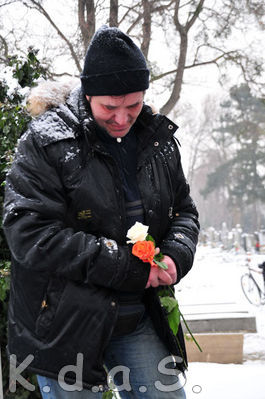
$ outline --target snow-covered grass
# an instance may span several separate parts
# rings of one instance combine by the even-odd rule
[[[246,253],[226,252],[219,248],[212,248],[208,246],[198,246],[194,267],[178,286],[175,294],[184,310],[186,305],[231,303],[248,311],[251,315],[255,315],[257,324],[257,333],[244,334],[243,364],[190,363],[187,375],[186,393],[188,399],[196,398],[201,399],[265,399],[265,306],[256,307],[247,302],[241,288],[240,277],[247,270]],[[256,267],[265,260],[265,254],[254,254],[250,255],[251,266]],[[257,274],[260,284],[263,284],[262,276]]]

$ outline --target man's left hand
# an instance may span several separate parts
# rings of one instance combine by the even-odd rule
[[[164,259],[163,257],[162,262],[166,264],[168,267],[168,269],[166,271],[170,276],[172,280],[172,284],[175,284],[177,280],[177,271],[175,263],[169,256],[165,255],[164,254]]]
[[[156,287],[160,285],[169,285],[174,284],[177,280],[177,273],[176,266],[173,260],[169,256],[165,255],[162,261],[163,262],[167,265],[168,269],[166,270],[158,268],[152,267],[151,268],[149,278],[147,284],[145,288],[147,288],[151,286]],[[156,254],[160,252],[160,248],[156,248]]]

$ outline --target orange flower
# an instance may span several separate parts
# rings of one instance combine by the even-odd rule
[[[132,250],[132,254],[136,256],[142,260],[144,262],[148,262],[153,266],[157,267],[153,260],[155,255],[155,245],[153,241],[138,241],[133,245]]]

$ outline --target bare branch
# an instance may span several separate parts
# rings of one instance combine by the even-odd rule
[[[137,15],[136,19],[133,21],[125,33],[130,34],[133,29],[140,23],[141,19],[144,19],[144,24],[146,24],[146,32],[148,35],[148,27],[149,21],[148,23],[147,9],[145,13],[145,10],[145,8],[144,1],[142,0],[142,2],[134,5],[133,7],[128,7],[127,11],[126,12],[123,16],[119,23],[119,25],[126,19],[131,11],[133,11],[138,14]],[[171,0],[168,4],[162,5],[160,5],[156,7],[154,6],[154,2],[149,0],[145,2],[149,4],[145,6],[150,8],[150,19],[152,15],[156,13],[160,13],[165,10],[170,8],[175,2],[175,0]],[[143,9],[143,12],[137,11],[137,8],[142,9]],[[151,21],[150,23],[150,35],[151,33]],[[146,14],[146,18],[147,19],[145,19],[145,14]]]
[[[79,78],[79,75],[73,75],[67,72],[63,72],[61,73],[51,73],[52,78],[53,77],[57,77],[68,76],[74,78]]]
[[[127,30],[126,34],[127,32],[128,36],[132,30],[140,21],[143,17],[143,15],[141,12],[139,15],[138,13],[138,17],[135,20]]]
[[[33,7],[29,6],[31,5],[24,1],[23,0],[23,4],[29,8],[33,8],[37,9],[40,13],[44,15],[45,17],[57,32],[60,37],[64,40],[68,47],[73,58],[77,68],[80,73],[82,69],[78,58],[71,43],[55,23],[47,12],[40,3],[36,0],[30,0],[33,5]]]
[[[122,17],[118,24],[119,25],[124,21],[131,11],[134,11],[136,7],[137,8],[139,6],[138,2],[137,4],[135,4],[131,7],[127,7],[126,6],[127,10],[123,16]]]
[[[0,3],[0,7],[6,6],[14,3],[18,1],[19,0],[11,0],[7,1],[5,3],[1,4]]]
[[[8,58],[8,46],[7,42],[3,36],[1,34],[0,36],[0,41],[2,42],[2,46],[0,44],[0,48],[4,47],[3,48],[4,50],[4,54],[3,54],[5,58],[6,61]]]
[[[197,5],[196,9],[191,18],[187,23],[186,26],[187,32],[190,29],[197,19],[199,15],[203,8],[203,5],[205,0],[200,0],[199,4]]]
[[[163,11],[170,8],[170,6],[174,4],[175,2],[175,0],[170,1],[168,4],[157,6],[159,7],[154,7],[152,8],[152,12],[155,13]]]
[[[194,63],[190,65],[186,65],[185,68],[185,69],[189,69],[195,67],[211,64],[217,64],[217,60],[218,61],[223,58],[226,58],[232,54],[238,54],[238,50],[233,50],[228,52],[222,52],[224,53],[219,56],[218,56],[211,60],[200,62]]]
[[[194,63],[190,65],[187,65],[183,68],[185,69],[189,69],[200,66],[212,64],[217,64],[217,60],[218,61],[223,58],[228,58],[232,54],[238,54],[238,50],[232,50],[234,51],[224,52],[219,56],[207,61],[200,62]],[[173,70],[168,71],[153,77],[151,80],[151,82],[161,79],[169,75],[173,74],[177,72],[177,69],[173,69]]]
[[[155,82],[153,81],[159,80],[169,75],[173,74],[177,72],[177,69],[173,69],[173,70],[168,71],[164,73],[154,76],[150,79],[150,82]]]
[[[258,2],[254,3],[253,1],[249,0],[247,0],[246,3],[247,8],[249,12],[249,13],[253,14],[261,29],[265,30],[265,25],[263,21],[262,22],[262,18],[264,18],[265,12],[265,6],[263,2]]]

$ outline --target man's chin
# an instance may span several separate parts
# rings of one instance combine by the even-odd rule
[[[128,129],[120,130],[110,130],[108,129],[107,131],[110,136],[114,138],[118,138],[121,137],[119,138],[125,137],[128,133],[130,129],[126,128]]]

